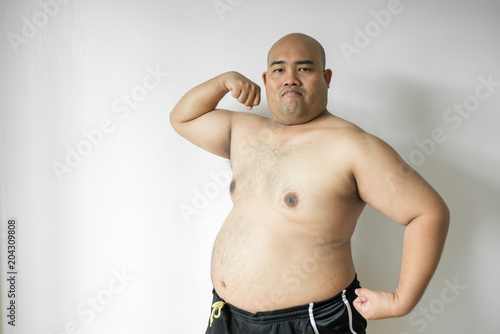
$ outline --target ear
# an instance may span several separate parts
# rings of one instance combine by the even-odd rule
[[[267,72],[263,72],[262,77],[264,85],[265,87],[267,80]]]
[[[327,88],[329,88],[333,73],[331,69],[328,69],[324,70],[324,77],[327,84]]]

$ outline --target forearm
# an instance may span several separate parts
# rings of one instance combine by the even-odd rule
[[[188,122],[201,116],[215,109],[220,100],[224,97],[229,90],[226,87],[224,83],[225,77],[228,73],[224,73],[205,82],[193,88],[184,95],[173,109],[170,115],[170,119],[172,124]]]
[[[402,315],[409,313],[415,306],[421,298],[437,267],[444,245],[448,229],[449,221],[449,213],[444,203],[442,208],[437,214],[425,216],[421,216],[415,219],[407,225],[404,235],[403,252],[402,264],[398,287],[395,295],[398,307],[397,314]]]

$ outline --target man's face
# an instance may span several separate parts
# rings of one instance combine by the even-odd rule
[[[327,93],[332,74],[331,70],[323,70],[319,46],[313,41],[298,37],[288,37],[275,44],[269,53],[268,68],[263,74],[263,79],[266,90],[267,98],[272,118],[282,125],[291,125],[305,123],[316,117],[326,109],[327,101]]]

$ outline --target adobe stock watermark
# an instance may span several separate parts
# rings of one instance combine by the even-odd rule
[[[270,299],[273,304],[278,305],[283,297],[290,294],[290,293],[298,290],[302,284],[318,270],[321,264],[325,261],[327,257],[335,253],[335,250],[331,247],[332,241],[330,236],[326,238],[320,237],[316,238],[317,244],[312,254],[306,257],[299,263],[295,265],[291,268],[283,272],[281,278],[282,285],[280,289],[275,290],[270,296]]]
[[[461,103],[454,103],[453,106],[444,111],[442,117],[445,123],[450,126],[448,128],[440,127],[436,127],[430,132],[430,136],[421,140],[417,138],[414,141],[416,148],[410,152],[408,160],[408,165],[405,161],[401,161],[399,173],[389,172],[385,172],[384,177],[389,187],[394,191],[401,177],[408,177],[416,171],[408,166],[415,167],[423,165],[427,158],[434,154],[437,150],[438,145],[445,143],[449,137],[448,135],[451,130],[457,130],[464,124],[464,120],[468,119],[480,106],[481,102],[490,98],[500,86],[500,81],[494,81],[491,74],[486,77],[482,76],[478,77],[479,84],[475,87],[474,93],[465,97]]]
[[[226,12],[231,12],[243,2],[243,0],[214,0],[212,3],[216,12],[219,17],[221,21],[223,21],[225,17],[224,16]]]
[[[480,75],[478,78],[479,83],[475,88],[474,93],[466,96],[461,103],[454,103],[452,107],[444,111],[442,118],[446,124],[450,124],[451,129],[456,130],[461,127],[465,119],[469,118],[473,112],[477,111],[482,101],[490,98],[500,85],[500,81],[494,81],[491,74],[486,78]],[[418,148],[409,153],[409,162],[414,166],[420,166],[425,162],[426,158],[435,153],[437,145],[443,143],[448,139],[447,130],[437,127],[432,130],[430,137],[420,140],[417,138],[414,142]]]
[[[452,281],[446,279],[443,283],[445,287],[441,291],[438,297],[433,299],[425,306],[421,306],[409,315],[409,324],[414,327],[418,333],[422,333],[428,328],[430,324],[436,321],[440,315],[441,315],[446,311],[447,305],[453,304],[468,287],[459,282],[457,277]],[[406,331],[398,333],[401,334],[412,334]]]
[[[62,182],[65,174],[70,173],[80,166],[87,157],[98,147],[104,142],[104,139],[116,129],[116,123],[111,119],[106,117],[100,120],[96,127],[82,131],[83,138],[73,146],[68,145],[65,147],[66,151],[66,156],[62,162],[56,160],[51,163],[53,171],[59,182]],[[160,86],[169,73],[163,72],[157,64],[155,68],[148,66],[146,69],[146,74],[143,78],[141,83],[135,86],[126,94],[122,94],[111,103],[111,111],[116,114],[119,120],[123,120],[127,118],[131,115],[131,111],[139,107],[142,102],[146,99],[149,93]]]
[[[185,223],[191,223],[192,216],[196,216],[209,206],[211,200],[215,199],[220,194],[222,189],[226,189],[229,187],[231,180],[231,175],[228,171],[224,171],[213,172],[209,172],[209,175],[213,182],[207,182],[201,189],[196,187],[192,189],[194,195],[190,204],[181,203],[178,205],[178,209]]]
[[[112,276],[107,283],[106,286],[87,298],[76,306],[75,312],[77,316],[77,320],[67,322],[62,330],[49,333],[47,334],[83,334],[82,326],[91,322],[102,312],[109,307],[119,294],[123,292],[130,282],[134,280],[134,277],[129,275],[122,267],[121,271],[112,270]]]
[[[369,46],[373,39],[379,36],[379,35],[383,29],[388,27],[392,20],[393,16],[402,13],[403,7],[399,0],[390,0],[387,4],[387,9],[382,9],[378,11],[371,11],[370,13],[373,19],[367,22],[362,30],[359,26],[354,26],[354,32],[355,34],[353,38],[352,44],[345,42],[340,43],[339,47],[348,63],[351,63],[353,56],[359,54],[364,49]]]
[[[216,172],[209,172],[210,181],[200,188],[196,187],[191,190],[194,194],[190,204],[182,203],[178,204],[178,209],[185,223],[191,223],[192,217],[198,215],[209,206],[211,200],[215,199],[220,194],[222,189],[228,189],[231,183],[232,176],[230,172],[223,170]],[[263,144],[268,144],[274,141],[274,134],[269,128],[262,128],[257,134],[248,136],[245,141],[241,142],[238,146],[238,150],[241,154],[237,161],[231,161],[232,175],[236,174],[246,163],[254,159],[257,154],[258,147]]]
[[[59,13],[61,6],[68,4],[70,0],[41,0],[37,3],[40,9],[34,13],[30,19],[24,16],[22,18],[21,30],[20,33],[8,32],[7,37],[15,53],[19,53],[21,45],[27,45],[29,41],[36,37],[41,29],[42,29]]]

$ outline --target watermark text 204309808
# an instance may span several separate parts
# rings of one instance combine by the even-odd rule
[[[18,224],[16,219],[12,218],[8,220],[7,229],[8,229],[7,236],[7,250],[6,254],[7,260],[7,276],[6,280],[7,294],[7,305],[6,310],[7,324],[11,326],[16,326],[17,302],[16,297],[17,293],[17,283],[18,279],[17,260],[18,245],[17,228]]]
[[[87,130],[82,130],[83,138],[73,147],[66,144],[66,154],[64,162],[54,161],[51,164],[54,173],[59,181],[62,182],[64,174],[72,172],[76,168],[92,153],[94,149],[102,144],[106,135],[108,135],[114,131],[116,127],[114,122],[108,117],[101,119],[97,127]],[[112,112],[118,114],[119,120],[124,120],[130,116],[130,111],[137,108],[147,97],[149,92],[157,88],[163,82],[164,78],[168,76],[168,72],[163,72],[157,65],[155,69],[149,66],[146,69],[147,74],[143,77],[141,84],[135,86],[131,89],[129,94],[122,94],[112,102],[111,106]]]
[[[53,19],[59,12],[61,5],[66,5],[70,0],[40,0],[38,3],[40,9],[32,15],[31,20],[24,16],[22,18],[21,33],[10,32],[6,35],[15,53],[20,52],[20,46],[28,44],[30,40],[36,37],[40,30],[44,28],[49,23],[50,19]]]

